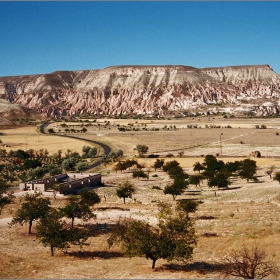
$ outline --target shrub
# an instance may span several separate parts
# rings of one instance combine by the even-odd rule
[[[162,190],[160,187],[156,186],[152,186],[152,189],[161,190]]]

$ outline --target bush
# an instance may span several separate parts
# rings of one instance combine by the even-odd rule
[[[169,153],[165,156],[168,157],[173,157],[175,156],[171,153]]]
[[[160,187],[156,186],[152,186],[152,189],[161,190],[162,190]]]

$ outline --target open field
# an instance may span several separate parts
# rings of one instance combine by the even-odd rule
[[[156,220],[157,206],[153,201],[162,200],[174,203],[170,195],[164,195],[162,191],[150,188],[154,185],[163,187],[168,181],[166,174],[160,171],[150,173],[158,175],[149,180],[141,180],[133,179],[129,171],[118,175],[110,174],[104,177],[105,183],[116,184],[124,180],[129,180],[137,186],[137,191],[134,196],[135,200],[128,199],[124,206],[123,201],[115,196],[108,197],[106,203],[104,199],[96,208],[107,207],[112,209],[97,211],[97,219],[89,223],[75,222],[83,226],[88,225],[91,229],[90,245],[85,247],[79,255],[79,248],[72,247],[67,255],[56,250],[55,256],[51,258],[49,248],[45,248],[36,240],[35,235],[27,236],[27,226],[8,228],[7,223],[11,218],[10,210],[15,210],[17,205],[10,205],[4,211],[3,218],[1,224],[0,245],[3,249],[0,259],[2,269],[0,275],[3,278],[140,278],[217,278],[219,274],[217,263],[226,254],[229,249],[236,249],[244,243],[249,244],[258,243],[272,255],[278,263],[280,262],[279,247],[280,197],[278,183],[269,179],[265,172],[265,167],[261,167],[257,172],[262,183],[248,183],[244,180],[235,181],[229,190],[218,190],[216,197],[213,190],[202,184],[201,193],[195,196],[188,191],[181,198],[196,198],[205,201],[199,207],[195,214],[196,220],[196,233],[198,237],[198,244],[189,267],[185,268],[180,264],[170,263],[163,260],[158,260],[154,272],[151,268],[151,261],[143,258],[124,258],[116,246],[109,250],[106,241],[108,234],[119,216],[146,219],[153,224]],[[56,200],[51,199],[55,206],[63,205],[65,199],[60,197]],[[103,190],[113,193],[114,187],[102,187]],[[129,209],[131,211],[114,210],[114,207]],[[208,220],[199,219],[201,216],[213,216]],[[185,171],[191,172],[190,168]]]
[[[184,151],[184,156],[194,157],[209,154],[219,154],[225,156],[238,156],[247,157],[250,152],[258,149],[264,157],[280,156],[280,136],[276,134],[280,132],[279,128],[280,124],[279,119],[229,119],[219,118],[215,119],[205,117],[200,119],[196,118],[163,121],[159,120],[150,121],[146,120],[127,120],[105,119],[111,123],[111,128],[98,127],[97,125],[106,122],[103,120],[97,120],[97,124],[94,126],[87,127],[88,132],[80,137],[103,142],[110,145],[115,149],[119,149],[123,150],[125,155],[130,157],[136,155],[134,149],[137,144],[146,144],[149,148],[148,153],[153,153],[163,155],[170,153],[176,156],[179,151]],[[120,132],[116,126],[128,125],[130,123],[130,127],[135,127],[151,129],[155,127],[162,128],[165,126],[170,127],[175,125],[178,130],[142,131],[132,131]],[[256,125],[265,125],[268,129],[255,129]],[[221,128],[205,128],[205,125],[212,125],[221,126]],[[197,125],[199,128],[187,128],[188,125]],[[233,128],[225,128],[228,124]]]
[[[43,149],[47,149],[50,155],[57,153],[58,150],[62,150],[63,155],[69,149],[81,153],[83,145],[89,145],[89,142],[74,139],[58,137],[58,136],[40,134],[36,132],[36,127],[32,126],[24,126],[24,127],[4,129],[1,129],[0,132],[4,133],[4,135],[1,135],[0,138],[3,142],[0,146],[0,148],[5,148],[8,152],[11,150],[16,150],[20,149],[25,150],[33,149],[36,150]],[[5,147],[8,145],[9,147]]]
[[[162,122],[146,125],[176,125],[181,130],[171,131],[153,131],[119,132],[115,126],[110,129],[89,127],[88,132],[81,137],[103,142],[124,151],[125,159],[136,155],[134,149],[137,144],[146,144],[149,148],[149,152],[164,155],[171,153],[177,156],[165,160],[177,160],[188,174],[193,174],[192,167],[195,162],[204,160],[201,155],[220,153],[220,133],[222,133],[222,154],[219,158],[226,162],[245,159],[252,150],[260,150],[264,157],[255,159],[258,167],[257,175],[260,182],[255,183],[240,179],[233,179],[229,190],[219,190],[207,187],[205,181],[200,188],[191,187],[177,199],[196,198],[203,201],[194,215],[196,219],[195,225],[198,243],[189,266],[185,267],[180,263],[169,263],[164,260],[157,261],[155,270],[151,270],[151,261],[144,258],[124,258],[117,246],[109,249],[106,240],[110,231],[120,216],[147,220],[155,224],[158,211],[156,204],[157,200],[168,201],[174,205],[171,195],[164,195],[162,190],[152,189],[152,186],[164,187],[171,179],[161,170],[154,171],[151,167],[149,180],[144,179],[132,179],[131,170],[116,174],[112,169],[113,164],[100,167],[96,170],[103,174],[103,182],[109,185],[98,189],[99,194],[108,193],[107,201],[103,200],[95,208],[107,207],[107,210],[96,210],[97,219],[86,223],[79,221],[75,223],[91,228],[90,246],[83,247],[82,253],[78,253],[79,249],[74,246],[66,254],[55,250],[55,256],[51,257],[50,250],[38,242],[34,234],[28,236],[26,226],[9,228],[7,224],[13,216],[11,212],[18,208],[18,203],[9,205],[0,217],[0,244],[2,251],[0,258],[0,278],[109,278],[113,279],[170,278],[198,278],[202,279],[219,277],[219,268],[217,264],[229,249],[237,249],[243,244],[258,244],[274,257],[276,263],[280,263],[280,246],[279,242],[280,226],[280,184],[276,181],[272,181],[266,173],[267,168],[272,165],[276,166],[276,171],[280,171],[280,158],[276,157],[280,155],[278,128],[278,119],[234,120],[211,120],[212,124],[222,123],[222,127],[229,124],[234,128],[202,128],[192,129],[186,128],[186,120]],[[133,199],[128,199],[126,204],[114,195],[116,186],[127,179],[137,187]],[[71,139],[52,136],[44,136],[50,139],[58,139],[59,147],[69,148],[69,143],[59,143]],[[60,196],[55,200],[51,197],[53,206],[62,206],[66,200],[64,196]],[[146,168],[152,165],[155,159],[137,159],[141,163],[145,162]],[[254,129],[255,124],[265,124],[268,129]],[[185,150],[184,157],[177,157],[179,150]],[[128,123],[136,120],[112,120],[111,123],[119,121]],[[202,219],[203,216],[211,216],[211,219]],[[192,122],[199,123],[196,117]],[[202,146],[192,148],[198,143]],[[193,190],[199,191],[194,195]],[[105,120],[98,120],[101,124]]]

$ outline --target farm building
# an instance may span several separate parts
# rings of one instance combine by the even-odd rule
[[[49,186],[53,184],[59,185],[61,188],[60,193],[65,194],[69,193],[82,188],[87,187],[92,187],[100,184],[101,182],[101,174],[93,174],[87,175],[89,174],[81,175],[71,174],[69,175],[65,173],[66,174],[62,174],[56,175],[52,177],[44,178],[27,182],[21,183],[19,186],[20,190],[38,190],[43,192],[46,191]]]

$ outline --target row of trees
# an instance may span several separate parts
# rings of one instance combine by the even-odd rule
[[[208,155],[204,157],[204,161],[202,164],[198,162],[194,164],[193,170],[199,172],[199,174],[189,175],[185,173],[176,160],[165,163],[162,167],[165,172],[169,174],[170,178],[173,179],[173,183],[166,186],[164,190],[164,194],[172,194],[174,201],[177,195],[181,195],[190,183],[191,184],[199,185],[205,178],[209,187],[227,188],[231,184],[230,177],[235,176],[239,176],[247,181],[252,180],[257,181],[256,173],[257,167],[255,161],[247,159],[240,161],[231,162],[225,163],[221,160],[217,160],[216,156]]]
[[[32,180],[41,178],[47,174],[53,176],[61,173],[64,171],[73,171],[82,172],[88,169],[89,165],[87,160],[96,157],[98,153],[97,147],[83,146],[81,155],[77,152],[73,152],[68,148],[64,156],[62,154],[62,150],[58,150],[58,152],[50,157],[49,152],[45,149],[39,149],[38,151],[31,149],[24,151],[20,149],[13,151],[12,150],[7,154],[4,149],[0,149],[0,152],[3,157],[3,164],[0,164],[0,180],[12,182],[21,180],[22,181]],[[120,149],[115,152],[111,152],[106,158],[106,162],[115,161],[124,154]]]
[[[198,174],[190,174],[185,173],[179,163],[175,160],[165,163],[165,159],[156,159],[152,167],[155,171],[162,168],[167,173],[168,173],[173,182],[165,187],[164,192],[166,194],[172,194],[174,201],[177,195],[181,195],[186,189],[188,185],[200,186],[203,181],[207,180],[208,187],[228,188],[231,183],[231,177],[239,177],[247,180],[248,183],[251,180],[256,182],[258,179],[256,175],[257,168],[256,161],[248,159],[237,161],[224,163],[222,160],[218,160],[214,155],[207,155],[204,159],[203,163],[197,162],[194,164],[193,171],[198,172]],[[132,178],[143,178],[149,179],[150,167],[148,167],[146,171],[142,170],[145,168],[145,164],[139,164],[137,160],[128,159],[124,161],[118,161],[113,168],[116,172],[120,171],[122,172],[132,167],[137,169],[132,170]],[[270,166],[266,172],[271,178],[276,166]],[[280,172],[276,172],[273,179],[276,180],[280,183]]]
[[[204,159],[203,163],[197,162],[194,165],[193,170],[199,173],[191,175],[187,174],[176,160],[165,163],[164,159],[156,159],[153,165],[154,170],[161,169],[167,173],[173,181],[165,187],[164,192],[166,194],[172,194],[174,201],[177,196],[182,194],[186,190],[187,186],[191,184],[196,186],[200,185],[203,180],[207,180],[208,187],[227,188],[231,183],[230,178],[238,176],[249,181],[249,180],[258,181],[256,174],[257,166],[254,160],[247,159],[240,161],[231,162],[225,163],[221,160],[217,160],[215,156],[211,155],[207,155]],[[149,167],[145,173],[143,169],[145,166],[140,164],[135,160],[128,159],[125,161],[118,161],[114,168],[116,172],[120,170],[121,172],[127,170],[128,168],[135,167],[136,169],[131,171],[133,178],[144,178],[148,179],[149,177],[150,168]],[[270,176],[273,170],[270,170],[269,172]],[[280,181],[280,173],[279,175],[279,183]],[[276,174],[276,178],[278,178]]]
[[[67,250],[70,245],[79,245],[81,246],[86,245],[86,241],[88,237],[88,233],[86,230],[78,228],[74,228],[74,221],[76,217],[86,222],[95,216],[91,208],[95,204],[100,202],[100,198],[94,191],[90,191],[83,189],[78,196],[71,196],[64,207],[58,208],[51,207],[50,199],[42,196],[42,193],[36,192],[33,194],[27,194],[21,198],[21,206],[14,215],[10,223],[10,227],[17,224],[23,225],[28,223],[28,233],[31,234],[32,226],[35,221],[37,221],[36,228],[36,236],[44,246],[50,246],[52,256],[54,255],[54,251],[56,248],[60,250]],[[71,220],[71,227],[63,218],[65,217]]]

